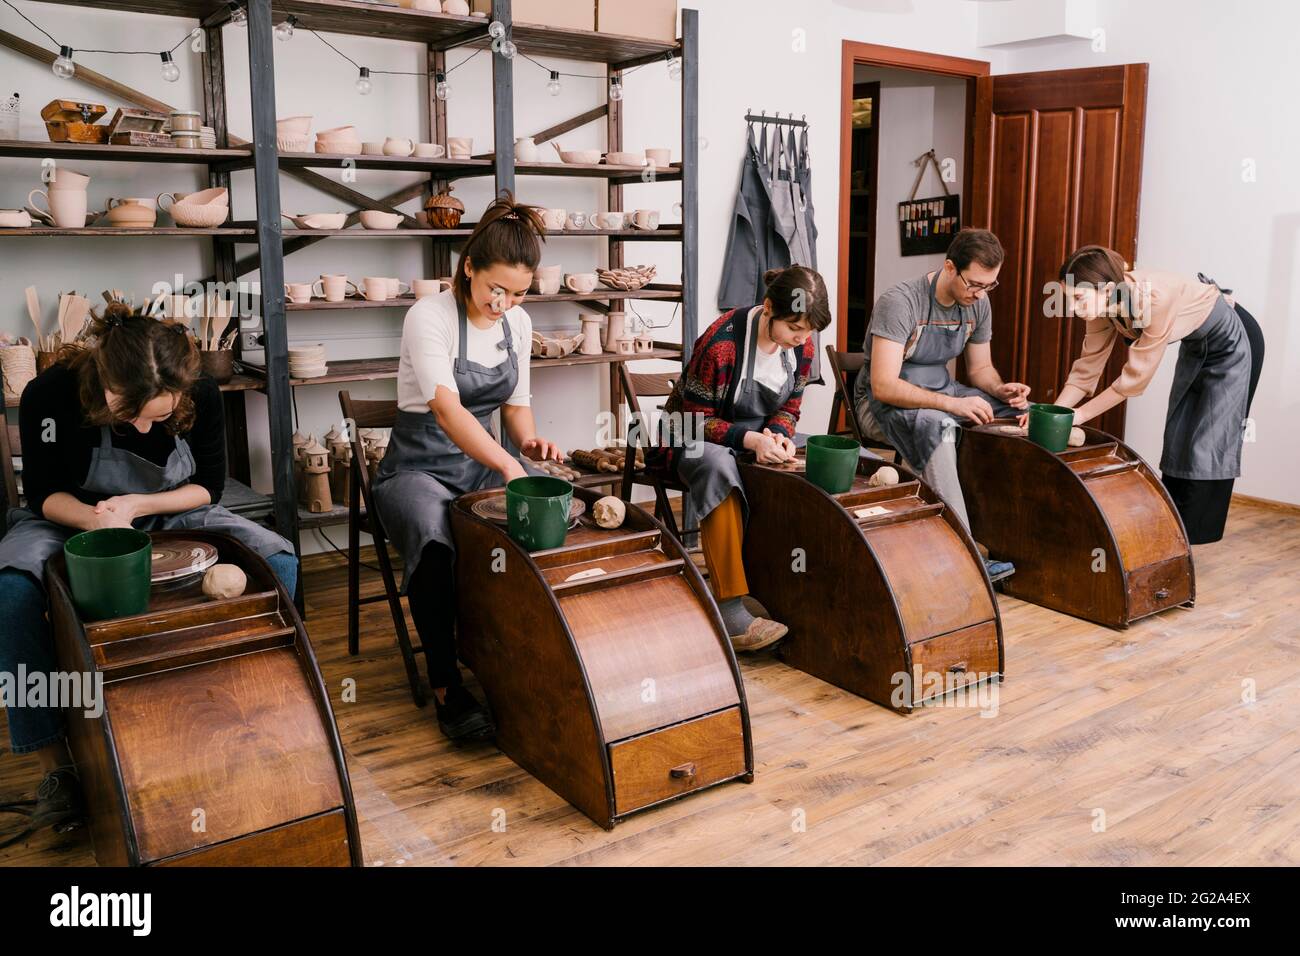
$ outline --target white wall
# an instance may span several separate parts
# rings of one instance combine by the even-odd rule
[[[947,189],[960,194],[963,190],[966,112],[966,82],[961,79],[903,70],[858,66],[855,71],[855,83],[880,81],[878,175],[874,290],[877,298],[891,286],[941,267],[945,257],[942,253],[903,257],[897,218],[897,204],[910,198],[918,171],[913,161],[932,146],[942,167],[951,168],[953,178]],[[918,199],[941,195],[944,189],[933,166],[927,162],[925,173],[917,190]]]
[[[1300,34],[1300,4],[1274,2],[1226,4],[1209,0],[1098,0],[1098,24],[1104,32],[1104,51],[1080,40],[1017,45],[1008,49],[1003,73],[1139,62],[1150,63],[1137,265],[1192,274],[1201,270],[1232,289],[1241,303],[1258,319],[1267,341],[1265,365],[1252,410],[1258,440],[1246,446],[1238,493],[1300,504],[1300,444],[1296,440],[1295,418],[1300,409],[1300,168],[1300,137],[1295,100],[1295,37]],[[1152,463],[1158,461],[1176,349],[1171,349],[1147,394],[1129,402],[1127,438]]]

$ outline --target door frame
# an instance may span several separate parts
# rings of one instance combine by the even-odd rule
[[[852,105],[855,67],[860,64],[961,77],[966,79],[966,123],[963,188],[968,200],[962,203],[961,227],[967,226],[971,212],[970,201],[973,183],[975,86],[977,77],[991,75],[991,62],[848,40],[843,40],[842,47],[841,113],[839,180],[839,233],[837,287],[837,311],[836,350],[843,351],[847,344],[848,285],[850,170],[852,142]],[[878,195],[875,204],[879,213]]]

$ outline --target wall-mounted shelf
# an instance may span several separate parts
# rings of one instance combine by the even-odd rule
[[[212,228],[158,227],[145,229],[91,226],[78,229],[38,226],[25,228],[0,228],[0,238],[74,237],[91,238],[99,237],[136,238],[161,237],[187,237],[237,240],[242,237],[256,237],[256,230],[249,228]]]
[[[246,149],[185,149],[169,147],[151,147],[64,143],[21,140],[0,140],[0,157],[33,158],[50,158],[82,161],[137,162],[212,165],[245,161],[251,162],[252,152]]]
[[[680,301],[682,296],[681,286],[659,285],[653,284],[640,290],[630,291],[607,289],[599,289],[589,293],[564,292],[547,295],[530,294],[523,303],[524,308],[537,303],[556,302],[601,302],[617,300],[645,300]],[[417,300],[409,294],[381,301],[373,301],[358,297],[346,299],[340,302],[330,302],[315,299],[308,303],[285,303],[285,312],[306,312],[390,308],[409,308]]]

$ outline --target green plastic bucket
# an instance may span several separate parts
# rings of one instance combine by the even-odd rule
[[[509,536],[529,552],[563,546],[567,534],[574,487],[567,481],[553,477],[530,477],[513,479],[506,487],[508,530]]]
[[[833,435],[809,436],[806,446],[806,478],[829,493],[836,494],[846,492],[851,488],[859,460],[860,444],[851,438]]]
[[[74,602],[84,621],[94,621],[140,614],[147,612],[150,597],[152,542],[147,532],[125,528],[110,528],[88,531],[76,535],[65,541],[64,550],[68,580]]]
[[[1068,445],[1070,431],[1073,426],[1074,410],[1061,406],[1046,404],[1031,404],[1029,409],[1028,438],[1053,453],[1064,451]]]

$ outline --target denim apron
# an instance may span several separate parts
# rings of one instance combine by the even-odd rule
[[[195,462],[188,443],[179,435],[165,465],[159,466],[133,453],[112,446],[110,428],[102,425],[100,446],[92,452],[90,467],[80,489],[103,498],[132,494],[155,494],[172,490],[189,483],[195,472]],[[150,531],[199,529],[226,534],[244,544],[264,558],[283,552],[292,553],[292,545],[277,533],[235,514],[218,505],[206,505],[188,511],[169,515],[151,515],[136,519],[132,526],[139,530]],[[81,531],[37,517],[28,509],[15,509],[11,514],[9,531],[0,541],[0,569],[13,568],[26,571],[43,582],[45,561],[60,550],[67,539]]]
[[[911,384],[942,394],[957,397],[977,396],[985,399],[999,418],[1015,416],[1022,413],[979,389],[957,383],[948,373],[947,364],[961,354],[974,330],[975,319],[964,315],[965,309],[958,310],[963,315],[955,325],[933,322],[935,295],[939,271],[930,282],[927,315],[910,337],[899,376]],[[862,391],[868,403],[871,418],[909,466],[918,473],[925,468],[933,452],[943,440],[949,422],[960,422],[947,412],[932,408],[903,408],[883,403],[871,394],[869,374],[865,372],[860,377]],[[954,429],[953,438],[957,439],[959,431]]]
[[[685,441],[678,463],[678,475],[689,487],[690,499],[701,519],[707,517],[733,490],[739,493],[742,510],[747,520],[748,511],[734,450],[728,446],[702,440]],[[754,365],[757,351],[758,329],[762,311],[760,306],[750,322],[745,369],[749,374],[738,386],[730,418],[732,422],[749,430],[761,431],[768,419],[785,404],[795,388],[797,365],[790,357],[790,349],[781,349],[780,354],[782,366],[786,373],[786,381],[778,392],[757,381],[754,375]]]
[[[726,246],[723,271],[719,287],[718,308],[723,311],[749,307],[756,301],[761,301],[765,291],[762,275],[771,268],[783,268],[790,264],[790,251],[785,241],[776,231],[768,154],[767,127],[763,127],[760,144],[756,147],[753,128],[750,124],[730,232]]]
[[[503,485],[500,474],[465,454],[440,427],[431,411],[416,413],[399,410],[387,451],[377,472],[374,495],[386,533],[404,559],[404,592],[428,543],[435,541],[454,551],[449,514],[449,503],[464,493]],[[491,416],[513,393],[518,381],[518,356],[514,349],[509,321],[503,314],[501,321],[503,337],[496,347],[507,352],[508,360],[490,368],[467,359],[468,320],[465,306],[458,298],[458,353],[453,370],[461,405],[473,414],[483,428],[491,432]]]

